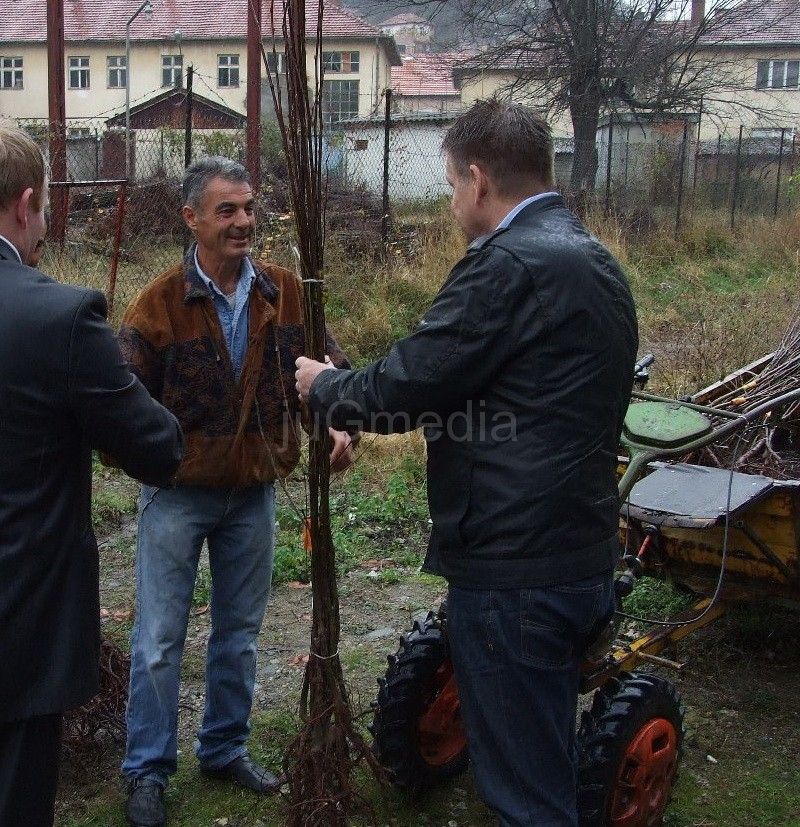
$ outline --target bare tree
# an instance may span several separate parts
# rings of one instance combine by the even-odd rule
[[[514,77],[505,90],[552,116],[567,112],[572,124],[574,148],[569,188],[573,196],[593,191],[597,167],[596,134],[601,115],[621,111],[652,115],[697,112],[701,99],[712,102],[716,94],[730,93],[745,82],[740,59],[721,56],[720,46],[747,21],[748,29],[771,26],[770,14],[756,14],[766,6],[766,0],[715,0],[707,10],[701,0],[684,0],[677,6],[674,0],[447,0],[448,9],[458,6],[465,39],[479,46],[481,52],[458,69],[463,78],[493,69],[505,71]],[[411,0],[412,5],[424,6],[432,16],[442,5],[441,0]]]

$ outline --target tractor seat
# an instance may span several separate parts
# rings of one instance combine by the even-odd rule
[[[678,402],[643,401],[631,404],[626,413],[623,429],[623,443],[648,448],[675,448],[707,435],[712,429],[711,421],[704,415]]]

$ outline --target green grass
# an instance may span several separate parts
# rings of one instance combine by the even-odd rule
[[[720,758],[717,765],[709,763],[704,766],[702,773],[684,770],[679,778],[664,827],[797,827],[800,823],[800,767],[798,763],[759,753],[757,760],[752,756],[745,755]]]

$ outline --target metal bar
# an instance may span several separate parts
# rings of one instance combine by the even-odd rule
[[[756,530],[749,526],[742,520],[738,520],[734,524],[758,549],[765,558],[790,582],[792,581],[792,573],[789,568],[775,553],[758,533]]]
[[[71,181],[50,181],[48,186],[57,188],[88,187],[113,186],[118,186],[122,184],[127,184],[127,179],[120,179],[81,180]]]
[[[112,253],[109,276],[109,281],[107,293],[108,309],[108,318],[112,319],[114,305],[116,282],[124,216],[125,212],[126,191],[127,181],[122,181],[118,192],[114,242]]]
[[[611,184],[612,160],[613,134],[613,114],[609,115],[608,134],[609,138],[608,140],[607,167],[606,171],[607,175],[605,195],[605,213],[610,214]]]
[[[773,215],[776,219],[778,212],[778,208],[780,188],[783,154],[786,128],[782,128],[780,142],[778,163],[776,181],[776,186],[774,204]]]
[[[695,151],[692,184],[692,215],[694,213],[696,198],[697,175],[698,169],[699,158],[701,146],[700,132],[701,128],[703,115],[704,98],[701,94],[699,105],[697,128],[697,133]]]
[[[260,121],[261,117],[261,50],[262,3],[243,0],[247,5],[247,81],[246,104],[246,164],[254,191],[260,189],[261,179]]]
[[[382,240],[385,248],[389,241],[390,225],[389,178],[390,141],[391,123],[392,90],[388,87],[385,91],[385,112],[384,135],[383,180],[382,205]]]
[[[64,73],[65,54],[64,37],[64,13],[63,0],[47,0],[48,99],[50,171],[51,177],[61,180],[67,179],[65,82]],[[57,243],[63,246],[65,240],[68,208],[68,192],[57,191],[51,201],[50,235]]]
[[[603,685],[622,671],[629,671],[635,668],[640,662],[645,661],[667,649],[680,640],[718,619],[725,611],[725,605],[719,602],[712,605],[711,598],[706,597],[700,600],[691,607],[669,618],[669,622],[680,624],[673,626],[657,626],[650,629],[630,644],[615,646],[611,652],[599,667],[582,675],[580,692],[585,693]]]
[[[686,162],[686,152],[688,136],[688,119],[685,117],[684,122],[683,137],[679,159],[678,186],[674,235],[677,240],[680,228],[681,214],[684,184],[684,170]]]
[[[194,73],[193,64],[190,64],[187,71],[186,104],[185,132],[184,151],[184,162],[185,168],[191,164],[192,158],[192,134],[193,106],[193,77]]]
[[[731,202],[730,230],[734,230],[735,226],[735,216],[737,203],[741,153],[743,134],[743,125],[740,126],[737,148],[736,161],[734,172],[734,178]]]

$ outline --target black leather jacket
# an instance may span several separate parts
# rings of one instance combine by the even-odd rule
[[[413,334],[395,344],[387,356],[359,371],[324,371],[313,384],[310,401],[315,414],[326,414],[334,426],[386,432],[425,426],[428,445],[428,496],[433,529],[424,569],[443,576],[456,586],[480,588],[522,588],[574,581],[612,568],[618,556],[618,501],[616,471],[618,441],[631,390],[638,339],[634,306],[627,282],[617,262],[565,206],[559,195],[539,199],[523,209],[508,227],[475,241],[454,270]]]

